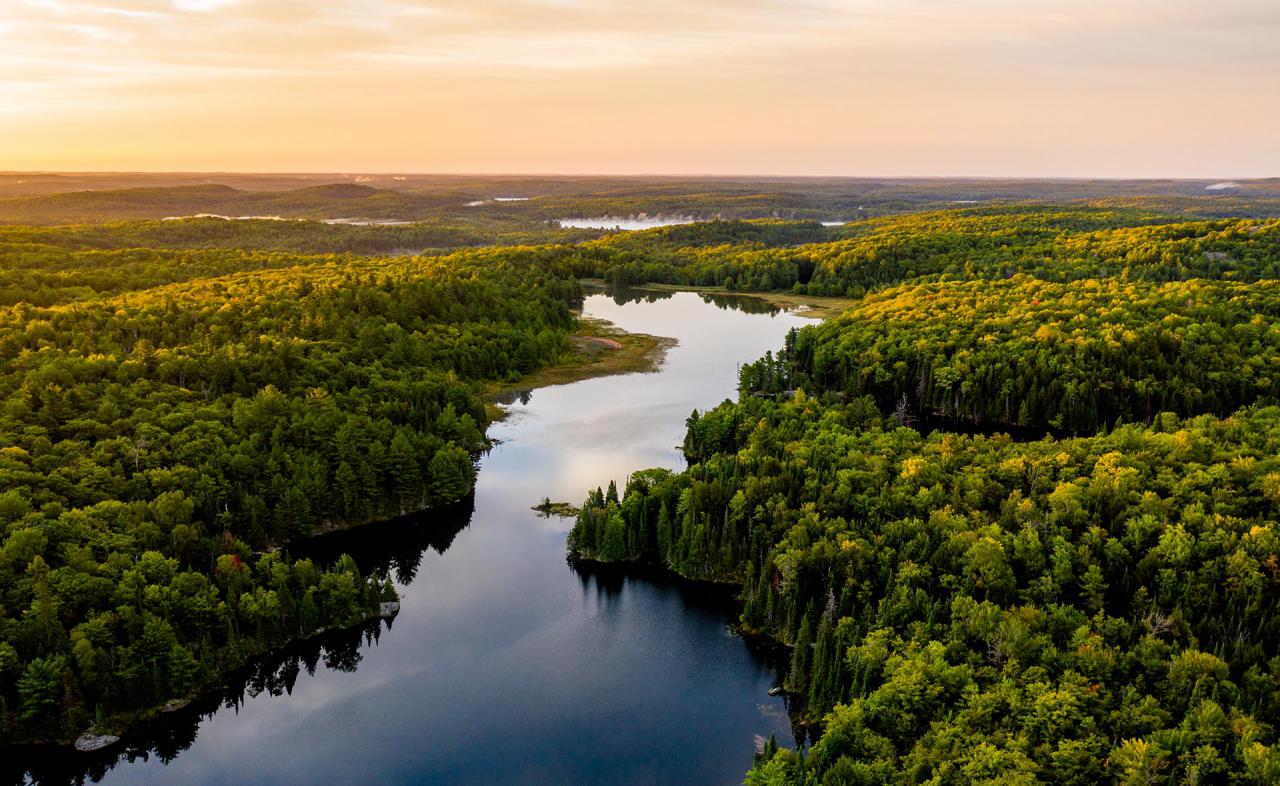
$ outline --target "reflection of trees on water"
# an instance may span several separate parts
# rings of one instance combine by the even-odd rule
[[[667,590],[674,590],[681,601],[683,618],[687,619],[698,614],[710,614],[722,617],[727,625],[732,625],[738,618],[741,606],[737,590],[730,585],[693,581],[675,575],[659,567],[637,563],[609,564],[575,560],[569,560],[570,568],[580,580],[584,599],[595,597],[597,607],[605,614],[615,614],[622,608],[621,597],[628,586],[641,583]],[[773,673],[776,684],[782,685],[791,658],[788,649],[766,638],[743,636],[742,640],[751,656],[764,668]],[[806,727],[791,706],[789,699],[784,698],[784,705],[796,748],[807,748],[816,738],[816,729]]]
[[[493,398],[497,403],[506,406],[518,403],[522,405],[528,405],[532,395],[532,389],[517,389],[502,392]]]
[[[321,668],[339,672],[355,672],[363,660],[362,648],[376,646],[385,630],[390,632],[394,621],[378,619],[354,628],[330,632],[292,643],[280,651],[260,657],[228,676],[225,685],[208,689],[184,708],[135,724],[116,745],[95,753],[71,753],[62,747],[0,749],[0,782],[51,784],[98,782],[118,764],[155,760],[168,765],[195,742],[201,723],[222,709],[237,712],[249,700],[262,695],[275,696],[290,694],[303,671],[311,677]],[[321,564],[331,564],[344,552],[354,557],[362,572],[387,571],[403,585],[413,582],[428,547],[442,555],[469,523],[474,507],[473,497],[450,506],[318,537],[290,547],[291,557],[307,557]]]
[[[607,290],[614,303],[620,306],[635,303],[652,303],[673,298],[675,291],[654,290],[623,287],[612,287]]]
[[[743,313],[772,315],[782,313],[782,309],[763,299],[747,295],[712,293],[697,293],[702,300],[723,310],[739,311]],[[637,303],[652,303],[670,299],[679,293],[674,290],[661,290],[620,287],[613,287],[606,290],[609,297],[619,306]],[[534,391],[530,389],[515,389],[501,392],[493,399],[500,405],[509,406],[517,403],[523,406],[528,406]]]
[[[733,625],[738,618],[741,607],[737,589],[730,585],[695,581],[677,576],[661,568],[637,563],[607,564],[576,560],[569,560],[570,569],[580,579],[584,599],[594,595],[601,609],[606,612],[618,610],[623,592],[631,585],[641,585],[674,592],[681,602],[683,618],[710,615],[723,620],[726,625]],[[761,638],[743,638],[748,648],[764,666],[776,669],[784,669],[790,657],[778,658],[779,653],[787,654]]]
[[[731,310],[754,315],[772,315],[780,313],[783,309],[766,300],[759,297],[723,294],[704,294],[700,295],[704,302],[714,305],[723,310]]]
[[[727,622],[737,618],[739,607],[736,590],[728,585],[697,582],[679,577],[659,568],[640,564],[611,564],[572,560],[568,564],[582,584],[584,597],[593,591],[599,600],[614,601],[619,598],[626,586],[637,583],[676,591],[686,612],[707,612],[724,615]]]
[[[352,556],[366,576],[370,571],[386,571],[404,586],[413,582],[427,548],[443,555],[460,532],[469,525],[474,509],[474,497],[470,496],[451,505],[353,529],[334,532],[289,547],[290,555],[295,558],[307,557],[321,564],[330,564],[344,553]]]
[[[731,310],[753,315],[758,314],[772,315],[779,313],[782,309],[766,300],[755,296],[720,293],[697,293],[703,302],[714,305],[723,310]],[[608,290],[608,294],[618,306],[634,303],[653,303],[672,298],[677,292],[673,290],[659,290],[636,288],[617,287]]]
[[[290,645],[281,651],[258,659],[230,676],[228,684],[204,692],[186,707],[137,724],[130,729],[121,742],[103,751],[92,753],[69,752],[64,748],[27,748],[4,751],[4,760],[14,766],[5,768],[6,779],[15,783],[29,781],[39,784],[98,782],[119,764],[156,760],[163,764],[172,762],[196,741],[201,723],[222,709],[237,712],[248,700],[264,694],[274,696],[290,694],[301,672],[314,675],[321,666],[331,671],[354,672],[362,661],[361,648],[377,644],[385,624],[390,630],[391,620],[375,620],[357,628],[332,632]]]

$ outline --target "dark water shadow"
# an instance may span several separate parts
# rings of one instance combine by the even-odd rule
[[[222,683],[208,688],[183,708],[134,724],[115,745],[98,752],[79,752],[56,746],[27,746],[0,750],[4,763],[0,768],[5,782],[17,784],[80,784],[99,781],[118,765],[156,759],[165,764],[175,759],[195,742],[202,722],[220,711],[237,712],[246,701],[264,693],[273,696],[290,694],[301,672],[314,675],[319,668],[354,673],[362,659],[361,648],[377,644],[384,630],[390,631],[393,620],[373,620],[358,627],[330,632],[292,643],[280,650],[254,659],[247,665],[227,675]]]
[[[752,658],[773,676],[774,685],[782,685],[790,665],[791,649],[770,638],[746,633],[737,624],[742,607],[738,588],[729,584],[699,581],[682,577],[661,566],[648,563],[601,563],[592,561],[568,559],[569,568],[580,580],[584,597],[594,596],[598,607],[605,615],[616,614],[624,592],[635,585],[674,592],[681,602],[681,613],[686,617],[712,617],[743,641]],[[801,723],[789,700],[785,697],[793,738],[790,742],[798,749],[808,749],[817,736],[815,728]]]
[[[59,746],[0,746],[0,783],[77,784],[99,781],[118,765],[154,759],[167,764],[195,743],[201,723],[220,711],[237,712],[247,700],[263,694],[274,696],[290,694],[301,672],[314,675],[319,668],[342,672],[355,672],[363,659],[360,649],[377,645],[384,631],[390,633],[395,621],[389,618],[292,642],[276,651],[253,658],[247,665],[224,676],[221,682],[209,687],[183,708],[133,724],[117,744],[98,752],[78,752]],[[428,548],[444,555],[459,533],[469,525],[474,509],[474,496],[450,505],[350,529],[329,533],[293,543],[284,551],[292,559],[308,558],[324,566],[333,563],[344,553],[352,556],[363,573],[387,572],[402,584],[412,583]]]
[[[284,551],[292,559],[308,558],[321,565],[331,564],[344,554],[352,556],[363,573],[386,572],[401,584],[410,584],[416,576],[423,557],[429,548],[442,556],[453,543],[459,533],[470,524],[475,509],[475,499],[473,494],[455,503],[351,529],[335,531],[292,543]]]
[[[377,645],[383,633],[399,632],[396,642],[413,637],[414,629],[407,619],[399,630],[383,622],[296,643],[254,661],[183,709],[135,726],[118,745],[97,754],[80,754],[63,749],[35,750],[25,747],[17,756],[0,749],[0,772],[14,782],[81,783],[126,775],[128,763],[157,759],[164,764],[177,759],[197,741],[201,726],[220,710],[238,713],[252,696],[290,694],[303,670],[353,671],[361,667],[362,647]],[[412,584],[420,574],[425,582],[432,571],[422,569],[427,548],[444,554],[470,522],[476,500],[468,498],[460,504],[293,543],[285,550],[292,559],[306,557],[327,565],[348,552],[364,572],[386,571],[402,584]],[[740,611],[733,588],[685,581],[661,572],[604,568],[577,571],[584,593],[596,594],[601,615],[624,621],[627,593],[662,593],[673,602],[648,604],[671,615],[686,614],[703,636],[707,627],[693,622],[710,623],[711,630],[731,628]],[[785,651],[766,641],[744,637],[745,646],[757,657],[762,672],[779,681],[789,659]],[[773,313],[772,307],[755,297],[716,294],[698,296],[724,310]],[[622,296],[650,302],[670,300],[678,293],[649,291]],[[172,772],[137,771],[131,779],[178,780]],[[327,741],[297,738],[295,744],[324,745]],[[247,782],[255,776],[242,765],[239,770]],[[235,761],[217,769],[235,772]],[[547,571],[567,580],[551,563]],[[534,750],[540,764],[546,750]],[[717,711],[716,704],[703,699],[705,706]],[[377,658],[370,658],[365,668],[372,669]],[[206,746],[212,736],[206,725]],[[733,764],[732,776],[742,772]],[[277,776],[272,782],[288,781]]]

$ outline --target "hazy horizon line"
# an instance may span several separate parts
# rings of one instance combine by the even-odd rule
[[[98,176],[121,175],[180,175],[203,176],[233,175],[282,176],[330,176],[347,178],[362,176],[384,177],[445,178],[661,178],[835,180],[960,180],[993,181],[1059,180],[1064,181],[1257,181],[1280,180],[1280,175],[1217,175],[1213,176],[1179,175],[1145,176],[1031,174],[1021,175],[945,174],[921,175],[887,174],[804,174],[697,172],[684,173],[588,172],[449,171],[417,172],[410,170],[330,170],[172,169],[8,169],[0,171],[0,175],[83,175]]]

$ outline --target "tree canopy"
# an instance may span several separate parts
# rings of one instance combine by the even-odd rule
[[[485,446],[485,387],[553,362],[566,352],[579,285],[549,271],[535,251],[479,251],[438,258],[367,259],[233,250],[60,251],[41,248],[12,257],[10,303],[0,311],[0,607],[0,730],[8,740],[65,739],[85,729],[181,697],[293,637],[364,622],[395,592],[380,573],[365,575],[349,557],[327,566],[292,560],[276,549],[319,532],[399,515],[467,497],[474,484],[473,456]]]
[[[755,785],[1276,783],[1280,776],[1280,634],[1274,614],[1280,595],[1280,421],[1275,374],[1277,224],[1273,221],[1156,221],[1124,211],[1027,209],[912,215],[853,224],[839,239],[784,247],[713,247],[672,250],[664,264],[626,262],[620,270],[637,279],[848,295],[855,299],[842,316],[792,333],[779,350],[741,369],[739,399],[688,418],[685,472],[636,471],[621,493],[591,491],[568,539],[576,559],[657,564],[684,577],[739,585],[742,627],[792,648],[785,688],[792,711],[817,739],[807,752],[766,745],[745,782]]]

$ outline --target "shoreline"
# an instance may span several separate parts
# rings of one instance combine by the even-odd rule
[[[697,286],[673,284],[650,283],[626,287],[627,289],[641,291],[676,292],[691,292],[699,294],[754,298],[791,311],[799,315],[824,320],[837,316],[845,311],[861,302],[860,299],[850,298],[802,295],[778,291],[731,290],[721,286]],[[598,283],[593,280],[583,280],[583,284]]]
[[[604,319],[584,316],[577,311],[578,330],[569,336],[573,348],[565,361],[534,371],[515,382],[491,384],[485,393],[488,399],[487,414],[491,423],[505,419],[507,412],[504,407],[522,393],[599,377],[631,373],[650,373],[659,370],[668,350],[679,344],[675,338],[629,332]],[[646,284],[627,287],[628,290],[727,296],[753,298],[800,315],[823,321],[838,315],[860,301],[855,299],[801,295],[781,292],[737,291],[718,286],[696,286],[665,284]],[[579,279],[584,289],[605,291],[609,288],[605,281],[597,279]]]
[[[676,339],[640,333],[630,333],[603,319],[578,315],[578,331],[569,336],[573,349],[564,362],[542,368],[513,383],[494,384],[486,391],[488,426],[505,418],[508,412],[497,400],[504,397],[518,397],[519,393],[600,377],[631,373],[650,373],[659,370],[668,350],[677,344]],[[183,707],[223,687],[228,677],[245,666],[216,675],[207,684],[186,695],[134,712],[111,717],[107,729],[88,728],[75,737],[57,740],[25,740],[5,743],[12,750],[52,749],[87,754],[108,753],[120,747],[137,727]],[[379,611],[350,626],[321,629],[308,634],[291,636],[277,645],[252,653],[246,661],[270,657],[325,634],[357,629],[374,621],[396,616]],[[301,543],[337,533],[348,533],[397,519],[411,512],[423,513],[440,505],[413,511],[401,511],[401,516],[377,517],[356,524],[334,525],[330,522],[317,522],[317,529]],[[90,748],[78,748],[76,742],[97,736],[100,740]],[[295,543],[275,544],[267,551],[284,551]]]
[[[604,319],[579,316],[577,330],[569,336],[572,349],[561,362],[535,371],[514,382],[492,384],[486,392],[486,413],[491,424],[506,419],[508,411],[504,406],[519,399],[521,395],[542,388],[558,386],[595,378],[634,373],[652,373],[659,370],[669,350],[678,345],[677,339],[642,333],[631,333]]]
[[[541,368],[512,383],[492,383],[485,392],[487,427],[508,417],[505,405],[534,390],[603,377],[633,373],[652,373],[659,370],[669,350],[679,344],[675,338],[626,331],[606,319],[578,315],[578,329],[568,337],[573,348],[562,362]],[[225,687],[227,679],[255,660],[271,657],[321,636],[357,629],[377,620],[394,618],[395,612],[378,611],[349,626],[323,628],[307,634],[291,636],[276,645],[251,653],[242,665],[218,675],[190,693],[138,711],[111,717],[108,729],[87,728],[76,737],[58,740],[25,740],[5,743],[10,750],[57,750],[87,754],[109,754],[127,744],[136,727],[177,711]],[[620,568],[633,576],[671,580],[690,590],[731,596],[731,603],[739,605],[740,584],[731,581],[719,582],[690,579],[662,566],[652,566],[639,563],[608,563],[580,556],[573,561],[603,569]],[[671,285],[647,285],[630,289],[753,297],[790,309],[802,308],[801,313],[831,313],[828,303],[837,299],[750,292],[733,292],[720,287],[694,287]],[[306,542],[339,533],[349,533],[398,519],[409,512],[424,512],[441,506],[432,506],[415,511],[402,511],[400,517],[375,517],[361,523],[335,526],[330,522],[316,522],[319,529],[300,542]],[[732,626],[736,634],[772,649],[788,646],[754,631],[740,629],[736,623]],[[87,749],[77,748],[77,741],[95,736],[102,738],[102,743]],[[276,544],[268,551],[283,551],[297,543]],[[587,279],[582,283],[591,288],[602,287],[602,283]]]
[[[390,622],[399,614],[400,601],[383,601],[376,611],[371,609],[359,620],[348,625],[321,626],[310,632],[289,637],[279,644],[247,653],[242,663],[219,673],[203,685],[182,696],[169,698],[162,703],[132,712],[110,716],[106,730],[95,726],[86,729],[75,737],[55,740],[43,739],[11,741],[0,745],[0,751],[18,752],[22,751],[72,754],[90,764],[92,756],[120,756],[122,746],[126,747],[140,726],[158,721],[165,715],[181,711],[227,689],[237,675],[247,673],[256,663],[284,654],[297,647],[333,636],[360,630],[373,623]]]
[[[714,580],[688,577],[659,562],[644,559],[634,560],[605,561],[580,554],[569,554],[566,559],[575,571],[601,576],[669,583],[684,591],[697,593],[706,598],[725,604],[725,609],[740,612],[744,605],[742,582],[736,579]],[[744,623],[738,618],[733,618],[727,626],[731,633],[740,638],[749,646],[769,653],[772,658],[788,662],[795,647],[765,631],[754,628]],[[784,688],[786,668],[779,670],[777,684],[781,689],[778,694],[787,700],[788,718],[794,730],[802,730],[808,734],[822,728],[822,719],[793,711],[790,700],[798,694]]]

